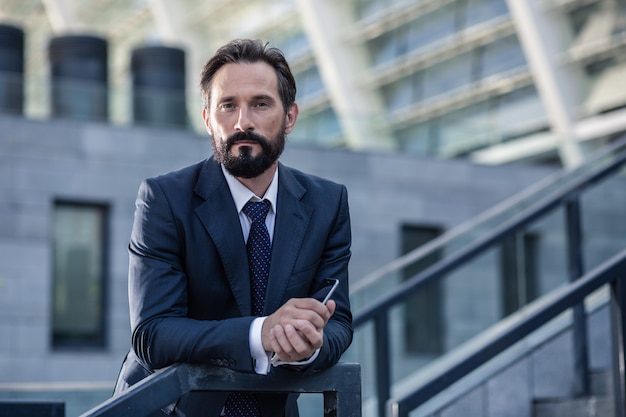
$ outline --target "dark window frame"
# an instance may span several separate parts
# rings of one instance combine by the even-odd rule
[[[50,345],[53,351],[103,350],[109,348],[109,308],[110,274],[109,266],[110,252],[110,224],[111,204],[107,202],[60,198],[53,200],[51,235],[52,254],[51,271],[51,303],[50,328],[49,335]],[[100,288],[98,300],[100,304],[100,315],[97,321],[98,330],[92,338],[73,335],[63,335],[57,332],[56,325],[56,311],[57,265],[56,218],[57,210],[62,207],[81,209],[91,209],[97,211],[100,219],[98,227],[101,238],[100,247],[99,284]]]
[[[404,321],[405,343],[404,349],[408,354],[425,355],[440,354],[444,352],[446,347],[444,311],[445,296],[442,282],[437,280],[423,288],[423,290],[408,299],[405,305]],[[445,229],[441,226],[426,224],[402,224],[401,229],[401,251],[405,254],[444,233]],[[403,279],[408,280],[435,263],[443,257],[439,250],[418,262],[403,269]]]

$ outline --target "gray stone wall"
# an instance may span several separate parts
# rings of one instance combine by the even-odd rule
[[[158,129],[112,127],[106,124],[53,120],[39,121],[5,116],[0,118],[0,335],[0,382],[93,381],[113,381],[129,344],[128,306],[126,289],[127,249],[137,187],[143,178],[174,170],[208,157],[211,149],[209,139],[190,132]],[[463,222],[554,171],[545,167],[515,166],[487,167],[456,160],[428,160],[406,155],[365,153],[297,147],[288,143],[282,159],[284,163],[348,185],[352,219],[353,239],[353,257],[350,271],[352,283],[400,255],[400,228],[403,223],[434,225],[447,229]],[[53,203],[58,198],[90,202],[103,202],[110,205],[108,300],[108,348],[101,350],[71,351],[53,351],[50,344],[52,259],[51,222]]]

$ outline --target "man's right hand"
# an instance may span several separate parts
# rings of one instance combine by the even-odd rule
[[[305,360],[312,356],[317,349],[321,348],[323,341],[323,331],[326,324],[334,312],[336,306],[335,302],[331,300],[325,305],[319,301],[312,298],[295,298],[289,300],[274,313],[268,316],[264,322],[261,336],[264,349],[268,352],[273,352],[281,361],[290,362],[296,362]]]

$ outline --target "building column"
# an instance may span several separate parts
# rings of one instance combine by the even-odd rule
[[[298,0],[297,4],[303,26],[311,44],[318,68],[333,107],[338,117],[349,147],[353,149],[384,150],[394,150],[396,146],[389,129],[383,103],[376,91],[364,84],[364,76],[369,68],[363,42],[350,42],[347,38],[347,31],[354,23],[352,7],[353,1],[335,0]]]
[[[583,155],[574,130],[583,96],[585,81],[579,69],[565,61],[568,45],[567,38],[569,33],[564,16],[551,12],[543,0],[507,0],[508,6],[535,82],[536,87],[546,111],[552,131],[558,139],[560,157],[563,165],[569,167],[579,165],[583,160]]]
[[[46,11],[53,32],[58,34],[75,30],[80,30],[80,24],[77,20],[75,10],[76,7],[73,1],[53,0],[41,0]]]

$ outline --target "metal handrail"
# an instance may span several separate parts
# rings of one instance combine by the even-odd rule
[[[582,190],[597,182],[626,164],[626,152],[623,152],[611,165],[593,173],[591,176],[582,178],[563,190],[539,202],[527,210],[486,234],[476,242],[436,263],[410,279],[404,282],[384,298],[372,303],[354,317],[353,325],[357,327],[387,311],[392,306],[406,299],[420,288],[449,272],[475,256],[515,230],[519,229],[566,202],[569,196],[577,197]]]
[[[585,170],[596,165],[606,158],[613,154],[618,153],[626,149],[626,135],[624,137],[609,144],[589,156],[585,165],[552,174],[526,188],[507,199],[489,208],[483,212],[467,221],[460,224],[409,252],[374,270],[350,286],[351,296],[354,296],[370,287],[394,272],[400,271],[432,254],[440,251],[447,245],[497,217],[513,210],[536,196],[554,187],[555,184],[566,182],[585,174]]]
[[[361,376],[359,364],[340,362],[329,369],[300,376],[297,372],[277,368],[267,375],[239,373],[227,368],[181,363],[160,370],[136,384],[120,395],[111,398],[81,415],[80,417],[114,417],[131,415],[135,417],[144,417],[174,402],[183,395],[192,391],[241,391],[295,393],[322,393],[324,400],[324,416],[333,417],[361,417]]]
[[[397,286],[386,295],[374,301],[354,316],[353,325],[356,329],[370,322],[374,324],[376,380],[376,394],[378,401],[378,414],[382,417],[386,412],[386,402],[391,398],[391,368],[389,314],[392,308],[404,302],[427,285],[441,279],[446,275],[503,241],[507,237],[560,207],[565,207],[568,238],[568,259],[570,282],[577,279],[583,274],[580,259],[582,240],[580,233],[579,199],[583,191],[621,169],[626,163],[626,150],[621,150],[608,164],[598,167],[537,202],[522,212],[512,217],[483,235],[475,241],[427,268]],[[582,305],[575,308],[574,336],[576,341],[574,354],[577,361],[576,384],[581,390],[580,395],[584,395],[589,386],[586,357],[586,327]]]
[[[540,299],[529,306],[505,328],[499,329],[488,339],[469,348],[456,358],[451,366],[440,371],[426,382],[411,392],[402,396],[390,399],[387,403],[387,417],[406,417],[413,410],[443,390],[478,368],[497,355],[521,340],[563,312],[578,305],[589,295],[604,285],[611,283],[613,287],[613,298],[619,292],[616,288],[620,279],[626,279],[626,248],[619,253],[576,281]],[[618,353],[617,363],[623,363],[624,355],[623,336],[620,331],[619,337],[615,338],[620,346],[615,346]],[[616,409],[622,409],[623,399],[623,391],[615,390]],[[615,366],[616,380],[624,380],[624,368]],[[620,307],[613,321],[621,324],[623,317]]]

